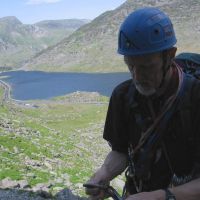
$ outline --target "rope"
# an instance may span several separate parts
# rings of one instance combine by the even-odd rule
[[[177,99],[177,98],[180,93],[181,87],[182,89],[183,79],[183,72],[181,68],[175,63],[172,64],[177,68],[177,69],[179,77],[179,82],[177,90],[175,94],[171,96],[167,99],[159,116],[155,119],[153,124],[148,128],[146,132],[143,133],[138,144],[135,148],[134,150],[134,154],[138,151],[147,140],[151,134],[152,132],[157,126],[165,116]]]

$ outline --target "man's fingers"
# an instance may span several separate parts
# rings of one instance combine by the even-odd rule
[[[109,195],[107,193],[107,189],[109,184],[108,182],[106,183],[102,181],[93,181],[91,180],[86,183],[82,185],[85,187],[85,192],[88,196],[89,194],[89,199],[94,200],[102,200],[108,197]]]
[[[92,200],[102,200],[108,197],[108,194],[107,196],[103,190],[99,190],[98,192],[100,192],[96,195],[90,195],[89,199]]]
[[[85,191],[87,195],[91,195],[96,196],[94,195],[99,195],[100,191],[100,189],[98,188],[86,188]]]

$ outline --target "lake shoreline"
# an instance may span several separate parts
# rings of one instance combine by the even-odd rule
[[[1,86],[4,90],[4,92],[1,104],[10,103],[15,105],[16,106],[20,106],[28,108],[36,108],[41,106],[42,105],[46,104],[46,105],[54,103],[59,104],[66,104],[64,103],[71,104],[108,104],[108,98],[101,96],[99,93],[95,92],[83,92],[77,91],[66,95],[60,96],[55,97],[47,100],[46,99],[32,100],[18,100],[11,97],[11,86],[7,83],[1,80],[0,81],[0,88]]]
[[[12,87],[7,83],[1,80],[0,81],[0,87],[2,87],[4,91],[4,92],[1,104],[9,103],[20,106],[24,106],[24,107],[28,105],[26,104],[30,105],[32,104],[28,104],[28,101],[24,100],[18,100],[11,97],[11,91]],[[34,107],[34,105],[31,106]]]
[[[55,97],[63,96],[77,92],[96,92],[103,96],[110,97],[113,90],[118,84],[131,78],[129,73],[99,73],[94,74],[84,73],[50,73],[34,71],[13,71],[11,72],[1,73],[0,78],[8,87],[10,94],[10,98],[13,98],[14,100],[22,102],[31,100],[49,100]]]

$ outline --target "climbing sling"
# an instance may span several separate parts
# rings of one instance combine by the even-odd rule
[[[171,118],[176,110],[177,110],[181,103],[182,98],[187,87],[190,85],[188,75],[182,72],[180,67],[174,63],[178,71],[179,77],[179,83],[178,88],[175,94],[167,99],[163,107],[161,112],[158,117],[154,121],[154,122],[141,137],[138,144],[135,148],[130,144],[128,149],[129,161],[129,165],[126,171],[126,175],[127,179],[131,179],[134,184],[136,193],[141,192],[142,188],[143,180],[148,179],[150,175],[150,170],[153,160],[154,154],[159,145],[163,145],[161,141],[168,123]],[[134,158],[137,157],[137,159]]]

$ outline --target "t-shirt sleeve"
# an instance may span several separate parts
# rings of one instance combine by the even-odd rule
[[[128,135],[127,120],[128,122],[127,116],[125,110],[125,105],[123,95],[119,90],[120,89],[115,89],[112,94],[110,100],[107,113],[104,130],[103,137],[106,141],[107,140],[112,149],[112,150],[124,153],[127,153],[128,145]]]

